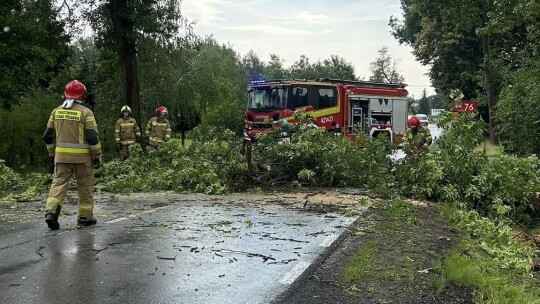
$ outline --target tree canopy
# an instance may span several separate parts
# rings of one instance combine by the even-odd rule
[[[405,79],[399,72],[397,68],[400,60],[393,58],[388,52],[388,47],[383,47],[378,51],[379,55],[374,61],[370,63],[370,69],[372,73],[369,80],[374,82],[389,83],[404,83]]]
[[[21,97],[36,89],[49,87],[53,78],[60,74],[69,55],[68,43],[70,39],[64,29],[64,22],[59,21],[58,11],[54,7],[51,0],[28,1],[14,0],[4,0],[0,12],[0,57],[0,103],[3,108],[9,109],[20,102]]]
[[[420,62],[431,67],[429,73],[433,86],[441,92],[448,92],[453,89],[460,89],[467,99],[478,98],[487,102],[491,141],[498,142],[497,121],[497,101],[508,73],[527,64],[538,49],[538,23],[540,14],[539,3],[533,0],[477,1],[401,0],[403,20],[391,16],[390,23],[394,36],[398,41],[412,46],[416,57]]]

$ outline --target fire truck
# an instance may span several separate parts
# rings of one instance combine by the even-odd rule
[[[399,145],[406,130],[408,106],[407,97],[408,93],[404,84],[391,84],[323,78],[316,80],[259,80],[251,81],[248,86],[248,105],[245,114],[245,138],[253,141],[258,135],[283,122],[294,123],[297,117],[294,113],[303,113],[311,118],[314,124],[331,132],[335,132],[354,139],[358,134],[362,133],[374,138],[385,133],[393,144]]]

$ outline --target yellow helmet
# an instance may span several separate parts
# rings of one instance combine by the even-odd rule
[[[121,109],[121,113],[122,115],[124,111],[127,111],[131,113],[131,108],[128,106],[126,105],[122,107]]]

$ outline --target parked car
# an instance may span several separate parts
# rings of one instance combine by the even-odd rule
[[[423,114],[418,114],[416,115],[420,121],[421,125],[427,127],[429,122],[428,117],[427,115]]]

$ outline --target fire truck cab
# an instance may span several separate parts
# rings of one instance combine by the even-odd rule
[[[399,145],[406,128],[408,107],[407,98],[408,93],[404,88],[404,84],[391,84],[333,79],[326,78],[311,81],[299,80],[259,80],[250,82],[248,86],[248,105],[245,114],[245,138],[252,141],[260,134],[280,123],[295,123],[296,117],[294,113],[299,111],[310,117],[315,125],[331,132],[339,133],[354,139],[360,133],[366,134],[373,138],[386,134],[394,144]]]

